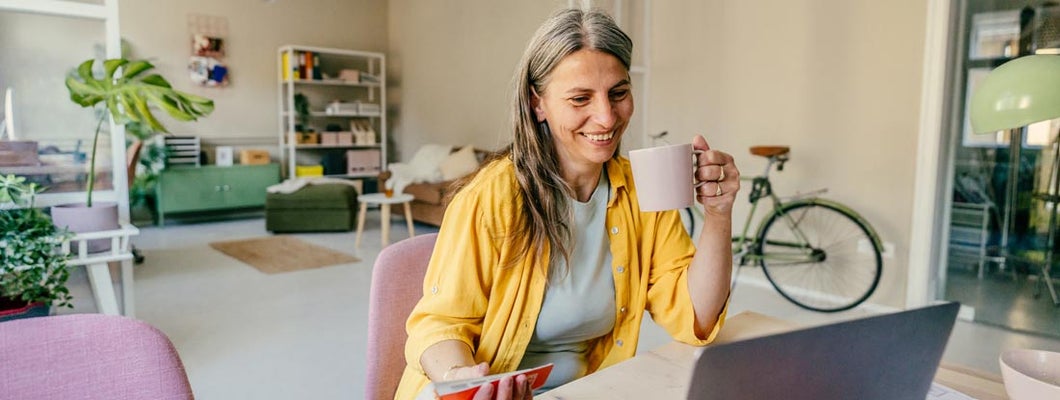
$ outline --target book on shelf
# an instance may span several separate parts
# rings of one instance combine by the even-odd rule
[[[291,79],[291,73],[290,52],[285,51],[281,55],[281,78],[283,81],[287,81]]]
[[[320,59],[318,53],[313,53],[313,63],[314,67],[313,72],[310,76],[310,79],[317,80],[322,80],[322,71],[320,67]]]
[[[507,373],[495,374],[481,377],[439,382],[434,383],[434,388],[437,398],[441,400],[470,400],[484,383],[489,383],[493,385],[495,394],[500,380],[506,377],[525,374],[530,384],[531,390],[535,390],[544,386],[553,367],[552,363],[541,366]]]
[[[306,58],[304,52],[298,52],[297,57],[299,62],[298,66],[298,70],[297,74],[296,79],[301,80],[306,76]]]
[[[305,68],[304,73],[301,78],[307,80],[311,80],[314,74],[314,68],[315,70],[314,61],[314,56],[312,52],[307,51],[302,54],[305,59]]]
[[[320,66],[321,61],[319,53],[308,51],[284,51],[281,55],[281,60],[282,78],[284,81],[293,80],[323,80],[323,72]]]

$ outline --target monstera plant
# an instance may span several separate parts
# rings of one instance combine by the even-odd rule
[[[155,116],[152,108],[160,109],[178,121],[194,121],[211,113],[215,107],[212,100],[173,89],[167,80],[158,74],[150,73],[154,66],[145,60],[132,61],[122,58],[104,60],[102,75],[98,77],[93,74],[94,59],[86,60],[77,67],[76,74],[67,77],[65,83],[73,102],[83,107],[103,106],[104,110],[100,112],[93,137],[87,183],[87,198],[85,203],[59,205],[52,207],[52,216],[56,226],[65,227],[74,232],[94,232],[118,229],[118,211],[116,203],[94,204],[92,199],[96,177],[95,170],[98,141],[104,122],[109,114],[115,125],[122,125],[134,122],[141,123],[158,132],[168,132]],[[89,241],[89,252],[109,250],[109,240]]]
[[[215,107],[212,100],[173,89],[167,80],[160,75],[149,73],[154,67],[151,63],[143,60],[132,61],[120,58],[104,60],[103,65],[103,75],[97,78],[93,73],[94,59],[87,60],[80,64],[75,75],[67,77],[66,84],[73,102],[83,107],[105,106],[106,112],[101,112],[94,132],[87,183],[87,196],[86,205],[92,208],[92,197],[95,181],[96,150],[103,123],[108,115],[119,125],[134,122],[144,124],[154,131],[169,132],[156,118],[152,110],[152,105],[164,111],[178,121],[194,121],[211,113]]]

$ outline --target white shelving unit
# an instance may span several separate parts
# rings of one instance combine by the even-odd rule
[[[340,171],[326,170],[324,176],[346,178],[375,178],[387,165],[386,70],[385,57],[383,53],[293,45],[287,45],[279,48],[277,56],[278,86],[278,129],[282,170],[285,177],[296,177],[296,167],[318,165],[327,159],[333,160],[325,168],[336,165],[336,159],[348,162],[354,159],[359,163],[357,168],[347,165]],[[353,140],[336,143],[299,143],[296,125],[300,125],[294,95],[301,93],[309,102],[308,124],[301,130],[308,131],[311,127],[319,136],[330,126],[338,126],[345,138],[349,139],[347,132],[353,133]],[[302,54],[312,54],[312,68],[301,67]],[[371,164],[378,157],[378,165]]]

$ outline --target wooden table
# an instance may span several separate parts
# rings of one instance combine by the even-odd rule
[[[382,193],[373,193],[359,196],[358,200],[361,204],[358,219],[358,225],[355,243],[355,248],[359,248],[361,241],[368,204],[379,204],[381,211],[381,245],[384,247],[389,244],[389,237],[391,206],[393,204],[404,204],[404,212],[408,230],[409,238],[415,235],[410,206],[410,202],[415,198],[410,194],[395,194],[389,197],[386,196]]]
[[[642,353],[631,359],[569,383],[534,398],[536,399],[686,399],[693,368],[695,364],[697,347],[677,342],[672,342],[646,353]],[[941,365],[935,377],[936,382],[981,400],[1008,400],[999,376],[969,369],[947,365]],[[724,343],[790,331],[799,327],[795,324],[753,312],[742,312],[727,320],[715,343]]]

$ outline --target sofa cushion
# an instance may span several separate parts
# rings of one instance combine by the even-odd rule
[[[479,165],[479,161],[477,157],[473,146],[465,146],[464,148],[450,154],[439,166],[443,180],[448,181],[460,178],[475,171]]]
[[[266,197],[266,209],[354,209],[357,205],[357,191],[353,186],[342,184],[315,184],[306,186],[292,193],[268,193]]]
[[[430,204],[441,204],[448,187],[453,182],[449,181],[448,182],[412,184],[404,188],[404,193],[412,195],[416,201],[418,201]]]

